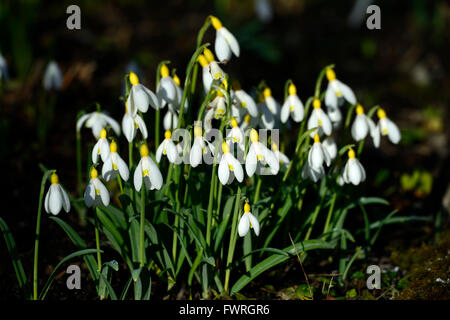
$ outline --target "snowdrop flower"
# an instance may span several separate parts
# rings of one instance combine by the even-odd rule
[[[332,129],[332,125],[330,120],[326,113],[321,109],[321,101],[316,97],[313,101],[313,108],[314,108],[308,121],[308,130],[318,126],[318,129],[313,131],[310,135],[313,138],[317,133],[320,136],[324,134],[328,136],[331,134]]]
[[[357,158],[353,149],[350,149],[348,153],[349,158],[344,168],[342,176],[343,181],[348,184],[351,183],[354,185],[357,185],[362,182],[366,180],[366,175],[365,170]]]
[[[127,138],[128,142],[132,142],[136,135],[138,128],[141,133],[143,138],[146,139],[148,134],[147,129],[145,123],[138,113],[137,115],[137,109],[133,108],[129,111],[126,103],[124,116],[122,119],[122,129],[126,138]]]
[[[338,150],[337,149],[337,145],[333,137],[331,136],[329,137],[327,137],[322,143],[329,155],[331,159],[332,160],[334,160],[336,158]]]
[[[92,132],[95,138],[99,139],[101,131],[103,128],[109,125],[118,136],[120,135],[120,127],[117,121],[112,118],[103,112],[97,111],[83,115],[77,122],[76,127],[77,132],[80,132],[82,126],[85,122],[87,128],[92,128]]]
[[[247,203],[245,203],[244,208],[244,213],[240,219],[238,226],[238,232],[241,237],[244,237],[248,232],[250,228],[254,228],[253,229],[255,233],[257,237],[258,236],[260,231],[260,226],[258,221],[254,215],[250,212],[250,205]]]
[[[205,48],[203,52],[203,55],[199,55],[198,61],[202,67],[202,78],[203,82],[204,90],[206,94],[210,91],[212,83],[215,79],[221,82],[225,79],[225,72],[221,69],[219,65],[215,59],[214,55],[209,49]]]
[[[269,165],[271,173],[275,176],[279,170],[279,162],[274,153],[265,146],[259,141],[259,137],[258,132],[253,128],[250,133],[250,139],[251,143],[246,159],[245,166],[247,174],[251,177],[255,173],[258,163],[264,164],[266,163]]]
[[[280,164],[286,167],[288,167],[290,162],[289,158],[286,155],[279,151],[278,145],[276,143],[272,143],[272,150],[278,160]]]
[[[244,174],[242,167],[238,160],[230,153],[230,148],[227,142],[222,142],[222,150],[223,154],[222,154],[218,169],[218,174],[220,182],[224,185],[232,183],[235,176],[238,182],[242,182]]]
[[[325,162],[327,166],[330,166],[331,162],[331,158],[326,149],[322,144],[320,141],[319,135],[315,133],[314,138],[314,143],[309,152],[308,157],[308,164],[309,166],[317,171],[322,167],[324,162]]]
[[[180,104],[175,105],[169,104],[168,105],[168,110],[164,117],[163,122],[163,126],[165,130],[167,130],[176,129],[178,125],[178,115],[180,111],[181,103],[181,99],[183,95],[183,90],[180,86],[180,81],[177,75],[173,75],[173,79],[176,85],[177,95],[179,99]],[[188,109],[188,101],[186,98],[184,108],[184,113],[187,113]]]
[[[379,121],[376,127],[373,137],[375,147],[379,148],[380,142],[380,135],[385,136],[387,135],[390,141],[395,144],[398,144],[401,139],[401,134],[399,129],[397,125],[388,118],[384,109],[379,108],[377,112],[378,117]]]
[[[231,140],[232,143],[236,143],[240,146],[239,147],[243,148],[244,136],[242,131],[237,122],[235,118],[232,118],[231,122],[230,123],[232,127],[232,129],[231,130],[227,130],[227,139]]]
[[[304,116],[304,107],[302,102],[297,95],[296,86],[292,83],[291,83],[288,90],[289,95],[283,105],[281,109],[281,122],[286,123],[290,115],[295,122],[299,122],[303,120]]]
[[[359,141],[365,138],[370,131],[371,136],[373,137],[375,133],[376,128],[375,124],[368,116],[364,114],[364,109],[359,103],[356,108],[356,113],[357,115],[354,121],[352,126],[351,131],[352,136],[355,141]]]
[[[143,180],[147,188],[147,189],[151,190],[155,189],[159,190],[163,183],[163,179],[160,170],[150,157],[148,148],[146,144],[141,144],[140,150],[141,158],[135,170],[134,175],[134,185],[136,190],[139,192],[142,186],[142,182]]]
[[[147,111],[150,104],[154,109],[159,109],[161,103],[156,95],[150,90],[143,85],[139,83],[138,76],[134,72],[130,72],[129,77],[130,82],[132,85],[129,95],[127,99],[127,106],[130,106],[130,109],[136,109],[144,113]]]
[[[259,115],[257,119],[258,119],[258,125],[262,128],[269,129],[273,129],[275,126],[275,117],[272,113],[268,108],[262,97],[260,97],[260,101],[262,101],[257,104]]]
[[[8,70],[6,61],[0,52],[0,80],[4,79],[8,79]]]
[[[202,155],[206,154],[211,151],[214,155],[214,146],[209,143],[202,135],[202,129],[200,126],[196,125],[194,127],[194,140],[193,145],[190,151],[190,165],[193,167],[199,166],[197,165],[200,164],[202,160]]]
[[[240,50],[239,44],[236,39],[230,31],[222,25],[221,21],[217,18],[211,15],[211,22],[213,26],[216,30],[215,49],[216,54],[218,58],[221,62],[229,61],[231,57],[232,53],[239,58]]]
[[[116,178],[117,174],[119,173],[121,177],[124,181],[127,181],[129,177],[129,170],[127,165],[117,152],[117,145],[115,141],[112,141],[110,145],[110,154],[108,158],[104,163],[102,169],[102,175],[105,181],[110,181]]]
[[[62,73],[59,67],[55,61],[50,61],[47,66],[44,75],[43,80],[43,84],[44,88],[48,91],[53,90],[57,90],[61,89],[63,82],[63,78]]]
[[[255,102],[253,98],[239,86],[240,85],[236,83],[232,85],[234,89],[232,92],[232,96],[233,100],[237,102],[238,109],[243,110],[244,110],[246,114],[247,112],[253,117],[257,117],[258,115],[258,110]]]
[[[356,104],[356,99],[355,95],[350,87],[340,81],[336,79],[336,75],[333,69],[329,68],[326,71],[326,76],[329,82],[325,95],[325,104],[329,107],[333,108],[337,108],[344,103],[344,99],[352,105]]]
[[[110,148],[109,143],[107,139],[107,133],[105,129],[102,129],[100,134],[100,138],[94,146],[92,152],[92,161],[95,165],[96,164],[98,160],[98,155],[101,155],[102,162],[106,162],[110,154]]]
[[[308,162],[306,162],[302,170],[302,178],[305,179],[310,179],[316,182],[323,178],[325,175],[325,171],[323,167],[324,166],[317,168],[317,169],[310,166]]]
[[[208,110],[205,114],[205,119],[204,117],[205,125],[205,129],[208,130],[212,128],[212,122],[213,118],[216,119],[220,119],[225,116],[226,110],[226,99],[224,95],[223,89],[219,89],[218,88],[216,97],[213,100],[207,107]]]
[[[179,105],[181,102],[181,97],[177,88],[177,85],[174,80],[169,74],[169,69],[164,63],[160,69],[161,78],[157,88],[157,94],[158,98],[162,100],[163,103],[162,106],[166,104]]]
[[[57,216],[63,207],[66,212],[69,212],[71,207],[70,203],[69,198],[66,192],[59,183],[59,179],[56,173],[51,174],[51,185],[45,197],[44,206],[47,213],[51,213]]]
[[[280,106],[278,102],[274,99],[271,93],[271,89],[267,87],[263,90],[263,95],[265,104],[268,110],[273,114],[275,118],[279,118],[280,116]]]
[[[102,182],[98,179],[98,173],[96,169],[92,168],[90,174],[91,178],[87,187],[85,191],[84,196],[85,203],[87,207],[98,206],[103,203],[104,206],[108,206],[110,202],[110,197],[109,192]]]
[[[175,144],[171,138],[171,132],[172,131],[169,130],[165,131],[165,138],[159,146],[156,152],[156,161],[159,163],[161,159],[162,155],[166,155],[171,163],[173,163],[177,161],[178,157],[177,149],[175,145]]]

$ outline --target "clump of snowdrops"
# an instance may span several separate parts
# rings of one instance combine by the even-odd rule
[[[81,256],[87,265],[100,299],[150,299],[152,281],[156,278],[171,292],[173,287],[184,283],[192,296],[199,284],[204,298],[233,296],[259,275],[295,256],[303,261],[310,250],[341,249],[338,266],[340,283],[344,280],[353,261],[373,245],[383,224],[395,222],[392,218],[396,211],[387,214],[379,221],[370,221],[368,205],[389,205],[386,200],[376,197],[360,197],[357,188],[368,176],[360,159],[366,140],[371,140],[376,148],[380,147],[380,138],[385,137],[396,145],[401,139],[399,128],[388,117],[386,111],[378,106],[365,109],[350,87],[337,78],[334,65],[325,66],[319,73],[313,94],[308,97],[296,87],[293,80],[287,80],[281,104],[276,100],[265,80],[246,92],[236,79],[231,79],[225,70],[240,54],[240,46],[231,32],[215,17],[209,16],[198,34],[196,50],[188,62],[184,82],[169,67],[170,61],[161,62],[156,71],[156,87],[154,91],[146,87],[132,71],[124,76],[126,90],[122,97],[124,114],[120,124],[97,104],[97,109],[79,113],[76,126],[78,191],[70,194],[61,186],[58,171],[44,169],[37,218],[32,291],[15,248],[15,243],[4,220],[0,218],[0,226],[5,235],[19,283],[26,299],[44,299],[59,268],[70,259]],[[38,289],[38,254],[42,206],[50,216],[65,232],[78,250],[60,261],[43,287]],[[83,239],[65,220],[61,211],[69,212],[74,207],[84,222],[89,221],[95,230],[95,239]],[[111,281],[119,267],[129,269],[129,279],[123,288],[112,288]],[[360,230],[346,230],[345,220],[349,213],[363,215],[364,224]],[[61,79],[60,73],[53,64],[44,81],[47,86],[57,86]],[[208,43],[203,44],[203,35],[212,26],[216,33],[213,52]],[[92,129],[92,140],[82,143],[80,131],[84,128]],[[105,262],[104,249],[114,249],[113,260]],[[87,152],[89,165],[83,169],[83,154]],[[353,233],[363,233],[361,242],[357,243]],[[287,135],[296,134],[295,144]],[[48,179],[52,185],[44,193]],[[95,248],[89,248],[88,243],[95,243]]]

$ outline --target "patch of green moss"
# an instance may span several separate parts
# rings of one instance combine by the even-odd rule
[[[450,230],[446,230],[435,243],[429,244],[423,244],[418,248],[411,248],[405,251],[393,251],[391,255],[391,259],[394,264],[399,266],[401,270],[406,270],[408,276],[402,279],[402,289],[396,299],[399,300],[446,300],[450,299],[450,283],[448,280],[450,277]],[[437,281],[437,279],[442,279],[442,281]]]

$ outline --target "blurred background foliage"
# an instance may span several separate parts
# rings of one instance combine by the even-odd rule
[[[94,111],[96,101],[114,117],[120,120],[123,113],[123,103],[118,99],[123,89],[123,74],[131,68],[138,69],[141,81],[154,90],[156,68],[159,62],[168,59],[182,80],[186,65],[195,47],[197,32],[209,14],[215,14],[236,35],[241,47],[241,58],[230,61],[226,68],[232,78],[238,79],[243,87],[249,90],[265,79],[277,100],[282,101],[284,82],[291,77],[295,83],[300,97],[304,101],[312,94],[318,73],[326,64],[335,64],[338,77],[353,88],[361,104],[368,108],[378,103],[402,129],[402,142],[397,146],[386,143],[377,151],[370,145],[361,160],[370,176],[363,187],[369,190],[365,193],[387,197],[395,208],[428,215],[444,212],[442,223],[448,220],[449,192],[449,140],[450,64],[450,3],[445,0],[380,1],[360,0],[331,1],[317,0],[238,0],[102,1],[98,0],[80,1],[0,0],[0,52],[8,63],[9,80],[3,80],[0,95],[0,155],[4,181],[9,184],[2,196],[12,208],[6,215],[19,241],[20,251],[31,251],[33,218],[36,210],[41,173],[37,163],[58,169],[61,180],[70,191],[75,192],[76,173],[75,146],[75,119],[80,110]],[[46,65],[51,58],[58,62],[64,74],[63,89],[55,94],[57,98],[52,122],[47,127],[43,140],[39,138],[40,118],[46,99],[42,86],[42,77]],[[381,7],[381,30],[367,30],[365,9],[370,3]],[[73,3],[81,7],[81,30],[67,30],[66,25],[66,8]],[[208,31],[204,41],[214,42],[214,32]],[[50,245],[59,241],[48,236]],[[8,258],[3,249],[0,258]]]

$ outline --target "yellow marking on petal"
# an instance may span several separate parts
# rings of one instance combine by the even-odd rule
[[[262,161],[264,158],[264,156],[260,154],[257,154],[257,159],[258,161]]]
[[[319,126],[322,126],[323,124],[322,120],[319,119],[318,122]]]
[[[110,152],[112,153],[117,152],[117,143],[114,141],[112,141],[110,145]]]
[[[356,108],[356,114],[359,115],[364,114],[364,110],[362,106],[359,104],[358,104]]]
[[[202,135],[202,128],[199,126],[194,126],[194,136],[197,137],[201,137]]]
[[[130,82],[132,85],[136,85],[139,84],[139,79],[137,75],[133,72],[130,72],[129,74],[129,78]]]
[[[247,104],[245,102],[241,102],[240,105],[242,108],[246,108]]]
[[[356,157],[356,155],[353,149],[350,149],[348,152],[348,156],[351,160],[352,159]]]
[[[171,131],[170,130],[166,130],[165,133],[165,139],[170,139],[171,137]]]
[[[335,93],[337,97],[341,97],[342,95],[341,91],[336,91]]]
[[[289,95],[296,95],[297,92],[296,89],[295,85],[292,83],[291,83],[288,89]]]
[[[118,170],[118,168],[117,164],[113,163],[112,166],[114,170]]]
[[[387,135],[388,134],[388,130],[385,128],[383,129],[382,130],[382,135]]]
[[[55,173],[54,172],[51,176],[51,184],[57,184],[59,183],[59,179],[57,174]]]
[[[330,81],[334,81],[336,79],[336,75],[333,69],[329,68],[326,71],[326,76],[329,82]]]
[[[229,170],[232,171],[234,170],[233,166],[230,164],[228,164]]]
[[[235,118],[232,118],[231,122],[231,126],[234,127],[238,127],[238,124]]]
[[[214,75],[214,79],[216,80],[222,78],[223,78],[223,74],[220,72],[216,72]]]
[[[100,190],[96,188],[95,191],[96,195],[100,195]]]
[[[149,152],[148,148],[146,144],[142,144],[140,147],[140,153],[141,157],[147,157],[149,156]]]
[[[377,114],[380,120],[381,119],[386,118],[386,113],[384,109],[380,108],[379,108],[377,112]]]
[[[249,124],[251,119],[251,118],[250,114],[247,114],[244,118],[244,122],[247,124]]]
[[[161,77],[163,78],[169,76],[169,68],[164,64],[163,64],[160,69]]]
[[[271,91],[271,89],[267,87],[266,87],[263,92],[264,97],[267,97],[265,98],[272,96]]]
[[[107,131],[103,128],[100,133],[100,138],[105,139],[107,136]]]
[[[218,18],[214,16],[210,16],[211,22],[213,26],[216,30],[218,30],[223,27],[221,22]]]
[[[91,171],[90,175],[92,179],[94,179],[98,177],[98,171],[94,168],[92,168]]]
[[[136,129],[139,128],[139,124],[136,122],[134,122],[135,127]]]
[[[293,110],[294,112],[294,105],[291,105],[289,109],[291,113]]]
[[[245,213],[249,213],[251,209],[250,205],[249,205],[247,201],[244,206],[244,211]]]
[[[215,59],[214,55],[209,49],[205,48],[203,52],[203,54],[208,62],[209,63],[215,61]]]
[[[224,94],[222,90],[218,90],[217,93],[217,97],[224,97]]]
[[[230,148],[227,142],[223,142],[222,146],[222,150],[224,154],[228,153],[230,150]]]
[[[321,105],[320,99],[316,98],[313,100],[313,107],[314,109],[318,109],[322,106]]]
[[[200,64],[202,67],[206,67],[208,64],[208,62],[204,55],[200,54],[197,59],[197,60]]]
[[[250,133],[250,138],[252,142],[257,142],[259,141],[259,137],[258,132],[254,129],[252,129]]]
[[[279,150],[278,145],[276,143],[272,143],[272,150],[276,152],[277,151]]]
[[[150,170],[146,169],[142,171],[143,176],[149,176],[149,171]]]
[[[318,134],[315,134],[314,137],[314,142],[316,143],[320,143],[320,138]]]
[[[167,154],[167,150],[165,147],[163,150],[163,154],[166,155]]]

